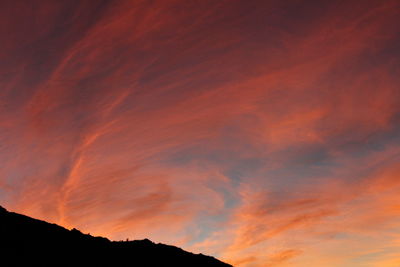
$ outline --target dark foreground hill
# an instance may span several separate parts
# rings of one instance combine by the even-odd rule
[[[111,241],[105,238],[86,235],[75,229],[68,230],[60,226],[31,218],[17,213],[9,212],[0,206],[0,266],[117,266],[189,266],[219,266],[223,267],[232,266],[209,256],[187,252],[179,248],[162,244],[156,244],[147,239],[123,242]]]

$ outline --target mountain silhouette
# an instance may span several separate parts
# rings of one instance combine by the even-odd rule
[[[8,211],[0,206],[0,266],[82,266],[136,266],[140,267],[153,266],[198,266],[204,267],[208,266],[225,267],[231,266],[212,257],[201,254],[194,254],[183,250],[177,247],[161,244],[156,244],[147,239],[131,241],[111,241],[103,237],[94,237],[88,234],[84,234],[75,229],[68,230],[60,226]]]

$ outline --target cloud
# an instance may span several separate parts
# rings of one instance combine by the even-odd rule
[[[370,251],[380,250],[374,261],[392,260],[394,253],[384,243],[396,246],[391,228],[397,225],[398,204],[396,195],[398,170],[399,102],[397,48],[399,32],[396,26],[399,8],[397,1],[340,2],[313,3],[270,1],[259,2],[233,1],[159,1],[153,2],[107,1],[94,4],[89,1],[50,1],[35,5],[6,2],[1,10],[0,40],[3,45],[0,54],[0,163],[0,199],[8,208],[70,227],[116,239],[149,237],[159,242],[178,244],[189,249],[222,257],[241,266],[306,265],[360,264],[372,260]],[[354,246],[353,255],[343,249],[343,241]],[[365,242],[370,236],[377,237],[377,243]]]
[[[242,206],[238,208],[225,227],[225,232],[212,236],[201,244],[200,248],[208,248],[221,251],[223,257],[238,265],[249,266],[280,266],[280,261],[275,262],[270,254],[274,251],[288,249],[302,252],[292,254],[291,264],[301,266],[310,263],[328,266],[335,266],[349,262],[353,262],[355,266],[384,259],[392,259],[392,251],[398,249],[398,234],[395,230],[399,222],[399,199],[397,195],[400,185],[396,178],[399,174],[398,161],[399,151],[395,149],[377,153],[367,159],[371,165],[362,165],[364,169],[368,169],[368,174],[355,181],[339,178],[344,174],[338,173],[338,177],[333,177],[318,184],[311,184],[296,188],[297,192],[287,192],[274,193],[258,188],[250,188],[244,184],[241,195]],[[358,165],[352,162],[348,167],[353,175],[358,174],[359,170],[349,167]],[[365,240],[375,240],[373,246]],[[226,243],[222,248],[217,245]],[[376,249],[371,251],[372,247]]]

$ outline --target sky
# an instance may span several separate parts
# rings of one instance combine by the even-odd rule
[[[176,245],[193,252],[211,255],[239,267],[280,266],[369,267],[399,267],[400,261],[400,2],[396,0],[326,0],[318,1],[296,0],[158,0],[120,0],[116,1],[62,0],[1,0],[0,5],[0,204],[10,210],[114,240],[149,238],[153,241]]]

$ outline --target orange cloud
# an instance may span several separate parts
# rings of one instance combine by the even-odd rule
[[[375,262],[382,261],[393,262],[393,251],[399,250],[397,229],[400,222],[399,206],[400,200],[398,193],[400,189],[400,184],[396,178],[400,174],[397,161],[399,153],[397,148],[395,154],[387,151],[379,156],[380,161],[374,162],[374,166],[363,165],[364,168],[369,168],[373,171],[358,182],[344,181],[338,182],[340,177],[331,177],[328,183],[310,185],[303,188],[296,193],[282,193],[278,195],[264,191],[249,189],[246,185],[242,194],[242,206],[237,210],[222,236],[227,240],[226,245],[221,248],[216,247],[212,240],[221,238],[222,235],[211,237],[204,245],[224,252],[223,257],[238,265],[249,266],[286,266],[284,262],[274,261],[271,252],[280,249],[301,250],[303,253],[296,253],[291,257],[290,264],[301,266],[308,264],[335,266],[351,262],[356,266],[367,264],[374,266]],[[394,154],[397,158],[392,163],[388,162],[387,157],[393,157]],[[372,244],[364,240],[375,240]],[[369,162],[375,161],[370,158]],[[310,196],[305,199],[304,195]]]
[[[333,1],[317,3],[270,1],[154,1],[110,1],[94,3],[90,1],[47,1],[34,6],[10,2],[0,9],[1,72],[0,87],[0,200],[7,208],[64,225],[116,239],[149,237],[159,242],[173,243],[196,251],[219,256],[240,266],[333,266],[343,264],[357,266],[366,263],[394,264],[398,237],[392,230],[398,226],[398,156],[399,72],[397,56],[399,5],[397,1],[370,1],[363,3]]]

